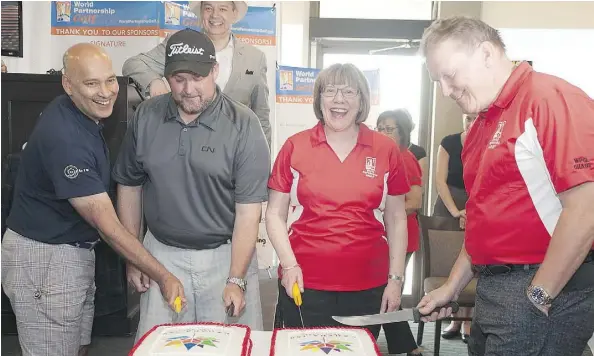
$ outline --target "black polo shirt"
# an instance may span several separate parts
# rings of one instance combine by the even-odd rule
[[[61,95],[52,101],[43,111],[22,153],[19,170],[16,181],[13,205],[7,220],[7,227],[25,237],[42,242],[53,244],[96,241],[99,237],[98,232],[85,221],[73,208],[67,199],[92,195],[107,192],[110,181],[110,167],[108,149],[102,136],[102,125],[96,123],[87,117],[78,109],[67,95]]]

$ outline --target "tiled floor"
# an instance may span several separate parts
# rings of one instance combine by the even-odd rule
[[[91,346],[90,356],[126,356],[133,345],[134,337],[95,337]],[[269,279],[266,273],[261,275],[261,287],[262,303],[265,327],[269,330],[272,327],[277,289],[277,280]],[[467,354],[466,345],[459,340],[445,340],[441,339],[441,346],[440,355],[445,356],[459,356]],[[1,343],[1,355],[6,356],[15,356],[19,355],[18,337],[14,336],[2,336]],[[433,355],[434,332],[435,328],[431,323],[425,326],[423,347],[428,349],[422,353],[425,355]],[[384,336],[380,335],[378,342],[383,355],[388,355],[387,348]],[[583,356],[593,356],[590,350],[585,350]],[[416,324],[410,324],[414,335],[416,335]],[[590,343],[590,348],[594,349],[594,336]],[[266,355],[252,355],[255,356],[268,356]]]

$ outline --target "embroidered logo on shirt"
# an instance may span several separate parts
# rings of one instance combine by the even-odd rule
[[[65,177],[69,179],[74,179],[78,177],[79,173],[89,172],[89,169],[80,169],[73,165],[69,165],[65,167],[64,172]]]
[[[374,157],[366,157],[365,162],[365,170],[363,170],[363,174],[369,178],[373,178],[377,177],[376,170],[376,158]]]
[[[593,165],[587,157],[578,157],[573,159],[574,163],[574,166],[573,166],[575,170],[590,169],[591,169]]]
[[[493,149],[500,144],[500,141],[502,134],[503,129],[506,123],[506,121],[502,121],[498,123],[497,129],[488,145],[488,149]]]

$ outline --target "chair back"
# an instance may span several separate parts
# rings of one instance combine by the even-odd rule
[[[431,277],[448,277],[459,254],[464,241],[464,231],[460,228],[458,219],[448,217],[430,216],[419,215],[419,222],[421,233],[421,237],[424,256],[423,262],[424,266],[424,278]]]

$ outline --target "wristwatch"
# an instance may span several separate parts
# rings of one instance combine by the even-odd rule
[[[235,277],[228,277],[226,281],[227,284],[231,283],[236,285],[240,287],[245,293],[247,285],[247,281],[244,279],[239,278]]]
[[[530,285],[527,289],[527,294],[530,300],[536,304],[544,306],[549,306],[552,304],[553,298],[547,293],[545,289],[539,286]]]
[[[388,281],[392,280],[397,281],[403,282],[404,280],[405,279],[401,276],[392,274],[389,274],[388,277]]]

